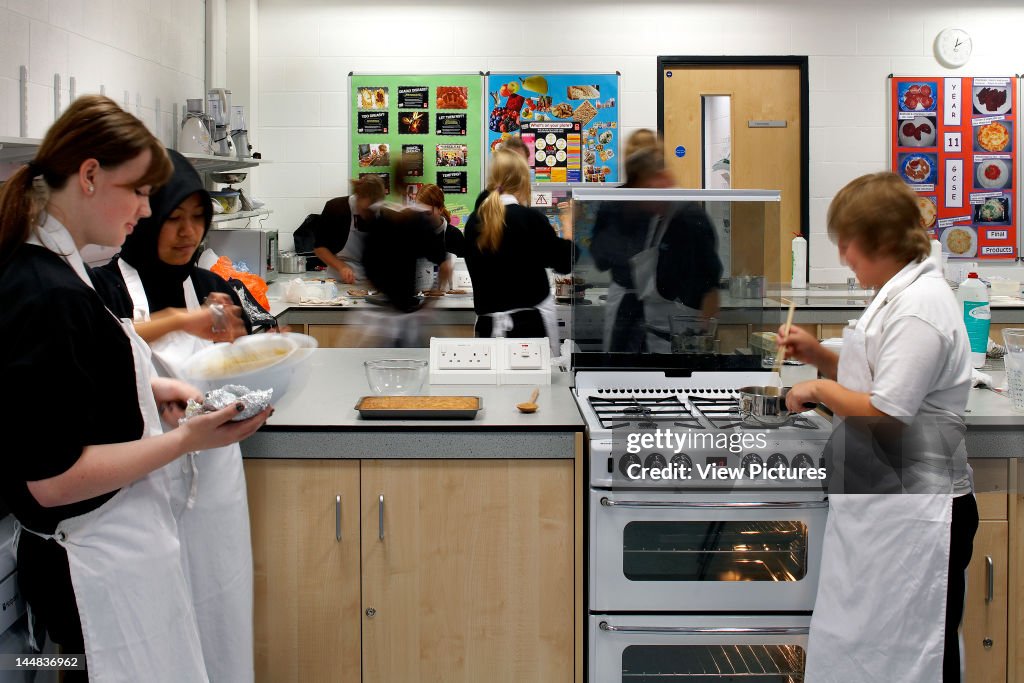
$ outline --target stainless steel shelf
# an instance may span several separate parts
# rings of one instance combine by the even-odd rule
[[[0,163],[12,163],[28,161],[34,157],[36,150],[42,141],[41,139],[14,137],[8,137],[0,136]]]
[[[228,214],[217,214],[212,217],[212,222],[217,223],[270,215],[272,213],[272,209],[261,208],[261,209],[250,211],[237,212]]]
[[[195,153],[183,153],[183,156],[190,160],[196,170],[202,173],[217,172],[225,172],[239,169],[255,167],[265,163],[270,163],[265,159],[240,159],[236,157],[197,154]]]

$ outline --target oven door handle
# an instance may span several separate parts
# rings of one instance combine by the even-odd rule
[[[808,634],[808,627],[682,627],[614,626],[603,620],[598,627],[603,631],[617,633],[656,633],[692,635],[756,635],[761,636],[772,635],[795,636]]]
[[[815,509],[828,507],[828,501],[734,501],[712,502],[688,502],[612,500],[603,496],[600,501],[601,505],[607,507],[640,508],[702,509]]]

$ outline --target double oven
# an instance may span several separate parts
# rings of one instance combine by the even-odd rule
[[[732,347],[720,332],[709,354],[648,353],[645,347],[623,351],[609,348],[609,339],[575,338],[579,351],[573,356],[574,392],[588,429],[587,546],[588,680],[594,683],[720,683],[728,680],[758,683],[802,683],[809,625],[817,589],[828,504],[822,481],[824,448],[832,430],[827,418],[809,411],[776,426],[761,424],[740,413],[738,388],[778,381],[742,343]],[[698,207],[716,225],[721,262],[746,269],[742,276],[765,276],[770,258],[753,235],[766,233],[778,208],[765,193],[744,199],[738,193],[589,191],[573,191],[576,241],[589,245],[601,214],[622,215],[631,211],[606,212],[603,203],[629,201],[634,213],[672,213],[674,202]],[[767,325],[782,316],[763,300],[730,300],[728,265],[723,273],[718,330]],[[610,274],[583,254],[574,275],[595,286],[586,290],[591,302],[573,304],[589,320],[618,313],[600,293]],[[747,220],[742,245],[729,242],[729,219]],[[669,349],[691,348],[675,342],[673,324],[669,324]],[[638,324],[651,325],[650,307]]]
[[[588,559],[589,661],[590,680],[601,683],[674,681],[755,681],[787,683],[802,681],[808,626],[815,599],[828,504],[819,479],[798,477],[781,481],[761,476],[771,462],[775,472],[820,472],[822,450],[829,433],[828,421],[818,415],[802,416],[792,424],[770,428],[743,424],[738,414],[712,413],[703,398],[730,408],[738,403],[734,389],[766,379],[757,373],[718,374],[709,380],[696,373],[684,380],[667,378],[663,373],[582,373],[577,373],[576,395],[590,427]],[[671,428],[686,434],[760,436],[759,444],[738,450],[691,438],[689,444],[631,445],[623,436]],[[670,474],[669,478],[652,478],[651,472]]]

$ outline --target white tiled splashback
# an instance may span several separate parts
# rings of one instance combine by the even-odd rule
[[[76,78],[76,94],[99,93],[102,85],[108,95],[124,107],[127,93],[128,110],[140,117],[165,144],[171,145],[177,122],[173,118],[173,105],[183,106],[186,99],[204,96],[206,0],[188,0],[172,3],[147,0],[0,0],[0,136],[19,136],[19,68],[26,65],[29,74],[28,113],[28,137],[41,137],[54,119],[54,73],[60,74],[61,104],[65,108],[69,101],[69,78]]]
[[[622,71],[620,106],[623,132],[657,125],[657,55],[810,55],[810,128],[811,280],[844,283],[849,275],[825,235],[825,215],[833,193],[857,175],[882,169],[886,162],[886,75],[891,74],[947,74],[932,57],[931,44],[940,29],[958,25],[974,35],[974,56],[963,75],[1013,74],[1019,71],[1019,36],[1024,34],[1024,6],[1014,0],[982,0],[967,6],[951,0],[936,0],[924,13],[900,0],[870,0],[860,3],[826,0],[619,3],[567,0],[557,3],[529,0],[514,4],[452,0],[418,5],[396,0],[368,3],[345,0],[259,0],[258,127],[253,138],[276,163],[254,172],[254,191],[276,209],[273,218],[287,248],[288,234],[329,198],[344,191],[348,170],[347,73],[525,70]],[[291,172],[276,167],[290,167],[303,182],[277,183]]]

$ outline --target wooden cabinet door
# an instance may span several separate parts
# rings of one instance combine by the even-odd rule
[[[968,571],[968,586],[962,630],[965,646],[966,679],[972,683],[1002,683],[1007,681],[1007,644],[1008,532],[1008,522],[999,520],[982,520],[974,541],[972,559]],[[989,590],[990,575],[992,588],[990,596]]]
[[[573,460],[384,460],[362,461],[363,676],[365,682],[518,683],[523,681],[570,682],[574,675],[574,514]]]
[[[339,460],[273,460],[251,459],[245,461],[254,559],[256,681],[270,683],[306,682],[358,683],[361,679],[360,645],[359,462]]]

